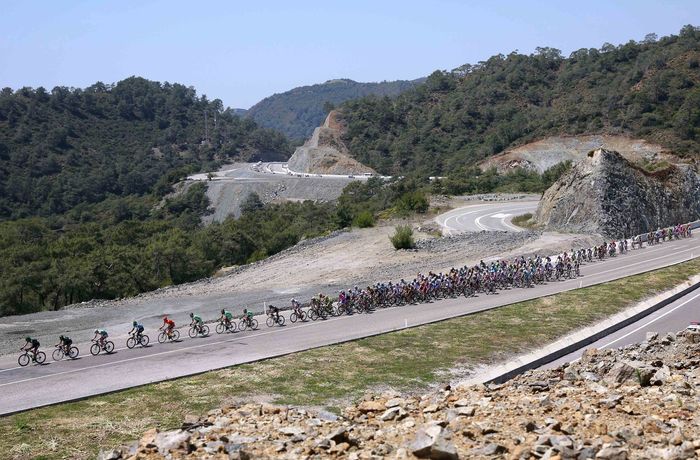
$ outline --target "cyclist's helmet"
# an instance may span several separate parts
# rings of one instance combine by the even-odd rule
[[[194,317],[194,313],[192,312],[191,311],[189,315],[191,319],[192,318]]]
[[[94,331],[95,334],[99,333],[99,331],[100,330],[96,329]]]
[[[164,316],[163,321],[166,322],[168,321],[168,317],[166,316]]]
[[[26,342],[30,342],[31,341],[31,337],[28,336],[25,338]]]
[[[225,313],[225,309],[221,309],[221,314],[223,315]]]
[[[134,327],[138,325],[136,324],[138,324],[136,320],[134,320],[132,324]]]
[[[60,335],[59,338],[62,342],[63,341],[65,337],[62,335]]]

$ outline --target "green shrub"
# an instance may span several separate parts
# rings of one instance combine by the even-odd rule
[[[352,224],[360,228],[364,228],[373,227],[375,223],[374,215],[369,211],[362,211],[355,217]]]
[[[413,238],[413,233],[412,228],[408,225],[400,225],[395,228],[395,232],[393,236],[389,237],[395,249],[409,249],[413,248],[415,244]]]

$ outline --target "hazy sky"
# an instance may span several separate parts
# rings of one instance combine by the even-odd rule
[[[538,46],[553,46],[567,54],[582,47],[599,47],[605,42],[617,44],[640,39],[652,31],[660,36],[677,33],[684,24],[700,25],[700,0],[632,1],[597,0],[571,1],[478,0],[474,1],[291,0],[285,1],[177,1],[173,0],[135,1],[14,1],[0,0],[0,87],[43,86],[49,90],[56,85],[84,87],[98,81],[111,83],[132,75],[195,86],[199,94],[221,99],[226,106],[247,108],[264,97],[302,85],[317,83],[336,78],[349,78],[359,81],[374,81],[418,78],[438,69],[450,70],[464,63],[475,63],[497,53],[521,52],[530,53]]]

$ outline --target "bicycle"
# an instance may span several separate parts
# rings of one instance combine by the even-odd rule
[[[167,331],[163,330],[162,329],[158,336],[157,339],[159,343],[164,343],[169,340],[174,342],[178,341],[180,337],[180,333],[177,329],[173,329],[171,333],[169,335]]]
[[[111,341],[104,341],[102,345],[100,345],[99,340],[95,339],[96,340],[91,340],[94,342],[90,349],[90,353],[94,356],[98,355],[101,351],[105,351],[107,354],[111,354],[114,349],[114,343]]]
[[[296,310],[296,308],[290,315],[290,320],[293,324],[294,323],[298,320],[302,321],[303,322],[307,320],[307,316],[306,312],[300,309]]]
[[[67,355],[70,359],[75,359],[79,356],[79,351],[77,347],[73,346],[70,347],[67,354],[64,345],[57,345],[55,349],[52,354],[53,361],[59,361],[63,359]]]
[[[143,347],[148,346],[150,339],[148,335],[143,334],[139,334],[133,333],[127,340],[126,345],[129,349],[133,349],[137,344]]]
[[[188,334],[190,338],[194,338],[201,334],[202,337],[206,337],[209,335],[210,331],[209,327],[207,325],[203,324],[201,325],[194,325],[189,328],[188,333]]]
[[[226,332],[236,333],[237,329],[235,321],[231,321],[227,322],[222,320],[220,320],[216,326],[215,330],[218,334],[222,334]]]
[[[29,351],[21,350],[25,352],[19,356],[18,360],[18,364],[23,367],[28,365],[32,360],[38,364],[43,364],[46,358],[46,356],[44,352],[39,351],[30,355]]]
[[[283,326],[285,323],[285,319],[283,315],[279,314],[276,315],[271,312],[269,312],[266,320],[266,324],[268,327],[272,327],[276,324],[279,326]]]
[[[258,327],[258,321],[254,318],[247,318],[247,317],[241,319],[238,325],[238,327],[240,331],[245,331],[247,327],[248,328],[252,330],[256,330]]]

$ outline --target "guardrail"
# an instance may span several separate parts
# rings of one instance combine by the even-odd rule
[[[542,366],[583,348],[627,326],[636,322],[700,288],[700,281],[683,290],[620,322],[606,328],[598,332],[549,354],[541,357],[486,381],[485,384],[492,383],[502,383],[512,378],[525,372]]]

